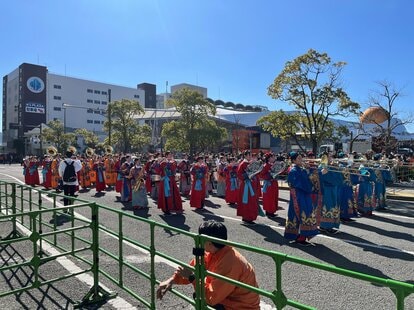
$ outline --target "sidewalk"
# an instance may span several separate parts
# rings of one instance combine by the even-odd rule
[[[414,201],[414,186],[411,187],[407,186],[387,186],[386,190],[386,194],[388,199],[401,200]],[[280,181],[279,179],[279,189],[282,190],[288,190],[288,186],[286,182],[284,181]]]

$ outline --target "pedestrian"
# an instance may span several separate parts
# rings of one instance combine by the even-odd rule
[[[79,186],[77,175],[77,172],[81,170],[82,166],[79,160],[72,159],[73,153],[67,150],[66,154],[66,158],[60,162],[59,167],[59,174],[61,178],[62,176],[63,182],[63,187],[65,198],[64,196],[64,205],[66,206],[72,204],[72,199],[65,197],[67,196],[75,196],[76,187]],[[69,209],[67,209],[63,212],[68,213]]]
[[[252,266],[237,250],[230,246],[207,240],[204,244],[204,263],[207,270],[238,281],[254,287],[258,287],[254,270]],[[246,310],[253,310],[260,309],[260,299],[258,294],[248,290],[210,276],[206,276],[204,283],[205,293],[205,298],[208,305],[216,309],[237,310],[241,309]],[[191,283],[195,287],[196,279],[194,274],[188,269],[180,266],[171,278],[160,283],[157,293],[157,298],[162,299],[165,294],[170,290],[173,284],[183,285]],[[201,224],[199,228],[199,234],[205,235],[225,240],[227,239],[227,230],[223,223],[214,220],[210,220]],[[190,262],[191,267],[195,265],[195,257]]]

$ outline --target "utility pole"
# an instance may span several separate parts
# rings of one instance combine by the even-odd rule
[[[108,119],[108,143],[111,147],[111,131],[112,127],[111,118],[111,89],[108,89],[108,107],[107,111]]]

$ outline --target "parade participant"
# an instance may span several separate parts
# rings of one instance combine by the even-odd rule
[[[117,175],[116,183],[115,185],[115,189],[117,193],[121,193],[122,185],[122,174],[121,167],[126,160],[126,157],[121,155],[115,163],[115,168]]]
[[[190,170],[192,177],[192,185],[190,199],[190,207],[198,209],[203,209],[204,207],[206,188],[206,177],[209,171],[207,166],[203,160],[203,156],[198,156],[196,159],[197,161]]]
[[[91,187],[90,175],[90,171],[89,163],[84,156],[81,160],[82,167],[80,171],[79,172],[79,183],[81,188],[83,189],[87,189],[90,187]]]
[[[204,265],[207,270],[238,281],[254,287],[258,287],[254,270],[250,263],[233,247],[207,240],[204,244]],[[258,294],[243,288],[234,285],[207,275],[203,284],[205,291],[205,297],[207,304],[215,309],[244,310],[260,310],[260,299]],[[157,293],[157,298],[162,299],[165,294],[170,290],[173,284],[183,285],[187,284],[191,284],[195,287],[196,276],[188,269],[180,266],[171,278],[160,283]],[[226,240],[227,238],[227,228],[221,223],[213,220],[209,220],[201,224],[199,228],[199,234],[203,234],[209,236]],[[194,266],[196,262],[195,258],[191,260],[190,265]]]
[[[205,156],[205,163],[208,169],[208,172],[205,177],[206,177],[206,198],[207,198],[210,196],[208,195],[213,193],[213,173],[212,175],[213,167],[213,162],[211,157],[209,156]]]
[[[161,156],[161,154],[157,153],[156,158],[153,162],[150,168],[151,180],[151,192],[150,197],[155,200],[158,200],[158,193],[161,179],[161,175],[157,174],[160,169],[160,163],[163,159]]]
[[[225,169],[226,165],[225,158],[224,156],[219,156],[219,161],[216,167],[217,171],[216,173],[217,177],[217,183],[216,196],[219,197],[224,198],[226,194],[226,176]]]
[[[40,185],[40,181],[38,169],[39,165],[39,163],[36,157],[37,156],[31,156],[29,160],[28,169],[29,175],[28,184],[32,186],[39,185]]]
[[[308,173],[302,166],[302,156],[295,152],[290,152],[290,158],[292,165],[289,172],[287,181],[290,189],[290,198],[285,229],[284,236],[286,239],[294,241],[298,244],[307,246],[312,244],[306,240],[308,240],[318,234],[315,210],[314,210],[311,199],[312,185],[309,178]]]
[[[72,159],[73,153],[67,150],[65,160],[61,161],[59,167],[59,174],[61,178],[62,176],[63,182],[63,188],[65,196],[75,196],[76,185],[77,186],[79,185],[76,173],[81,170],[81,165],[80,161]],[[72,201],[68,198],[64,197],[64,205],[66,206],[72,204]],[[69,210],[64,211],[67,213]]]
[[[266,216],[272,218],[276,217],[276,212],[278,208],[279,188],[277,179],[274,179],[270,172],[273,165],[275,161],[275,155],[271,153],[264,154],[264,159],[265,163],[264,164],[263,169],[258,176],[263,180],[263,187],[262,191],[263,199],[263,208],[266,212]]]
[[[376,211],[382,211],[387,210],[386,197],[386,183],[392,180],[392,179],[389,167],[387,168],[379,163],[381,159],[381,154],[375,154],[373,158],[376,163],[373,168],[375,174],[373,179],[374,183],[374,191],[373,200],[374,198],[373,204]]]
[[[140,163],[139,157],[134,160],[134,166],[130,170],[129,176],[131,181],[132,197],[132,208],[136,209],[148,208],[148,200],[145,185],[145,171],[143,167]]]
[[[52,170],[51,166],[52,162],[49,156],[47,155],[45,155],[42,164],[42,173],[43,181],[42,185],[48,190],[52,187]]]
[[[260,185],[259,182],[258,176],[253,174],[249,175],[248,172],[248,166],[253,163],[251,154],[248,150],[243,153],[244,159],[238,166],[237,172],[237,176],[240,182],[239,197],[237,207],[237,216],[241,216],[243,224],[254,225],[255,221],[258,215],[259,204],[258,203],[258,195],[257,190]]]
[[[178,170],[180,174],[179,188],[180,190],[181,195],[186,196],[190,195],[191,187],[191,177],[190,170],[191,166],[187,154],[183,154],[183,159],[178,165]]]
[[[177,162],[173,159],[173,155],[170,151],[165,153],[166,158],[161,160],[157,169],[157,174],[161,176],[161,180],[158,187],[158,208],[162,209],[165,215],[169,215],[174,212],[180,215],[183,211],[182,203],[177,184],[175,180],[175,176],[177,167]]]
[[[351,168],[350,164],[348,167],[343,167],[342,172],[343,179],[343,183],[339,187],[338,199],[340,206],[340,220],[343,222],[350,222],[354,221],[352,218],[358,215],[354,192],[353,190],[353,186],[357,185],[359,181],[359,175],[356,173],[350,173],[349,169]]]
[[[111,154],[107,154],[105,157],[104,161],[105,175],[105,184],[111,189],[115,186],[117,177],[117,172],[115,168],[115,162],[113,157]]]
[[[338,190],[339,186],[343,183],[343,178],[341,173],[338,167],[332,167],[328,169],[322,165],[321,168],[320,181],[322,196],[322,207],[319,211],[322,212],[316,216],[320,219],[319,226],[319,230],[324,233],[335,234],[339,233],[340,219],[340,209],[338,197]],[[333,166],[331,161],[327,162]]]
[[[374,208],[373,191],[373,181],[375,177],[374,171],[370,168],[361,165],[359,169],[360,173],[359,183],[356,190],[357,204],[358,211],[361,216],[372,216],[372,212]]]
[[[154,155],[150,154],[146,163],[144,167],[145,173],[145,185],[146,191],[149,195],[151,192],[152,188],[151,171],[151,167],[154,161]]]
[[[121,192],[121,201],[123,202],[127,202],[132,200],[131,185],[130,178],[129,180],[130,169],[132,168],[133,164],[130,154],[125,157],[125,162],[121,165],[120,170],[121,175],[122,179],[121,189],[120,194]]]
[[[89,165],[89,169],[90,179],[91,183],[95,185],[97,177],[96,174],[96,170],[95,172],[94,166],[96,158],[96,155],[91,157],[88,160]]]
[[[105,180],[106,180],[105,175],[105,168],[104,163],[101,156],[98,156],[97,160],[96,161],[93,166],[96,176],[95,188],[97,193],[100,193],[106,189],[106,185]]]
[[[55,192],[60,192],[63,188],[62,189],[60,185],[61,183],[61,178],[59,174],[59,165],[61,160],[59,154],[57,154],[53,159],[51,165],[51,171],[52,175],[51,182],[51,187],[57,191]]]
[[[230,157],[229,159],[229,163],[224,169],[226,180],[225,200],[228,204],[232,205],[237,203],[238,199],[239,192],[239,188],[237,176],[237,170],[238,166],[234,157]]]

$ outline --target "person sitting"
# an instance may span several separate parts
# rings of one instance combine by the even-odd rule
[[[210,241],[205,241],[204,246],[205,253],[204,258],[205,268],[210,271],[246,284],[258,287],[254,270],[250,263],[235,249],[230,246]],[[216,309],[244,309],[248,310],[252,309],[260,309],[260,299],[258,294],[256,293],[210,276],[206,276],[204,284],[206,303]],[[157,290],[157,298],[162,299],[165,294],[170,290],[173,284],[185,285],[191,283],[195,288],[196,279],[191,270],[179,266],[171,278],[161,282]],[[199,234],[203,234],[209,236],[226,240],[227,238],[227,229],[222,223],[214,220],[210,220],[201,224],[199,228]],[[190,262],[191,267],[195,265],[195,257]]]

